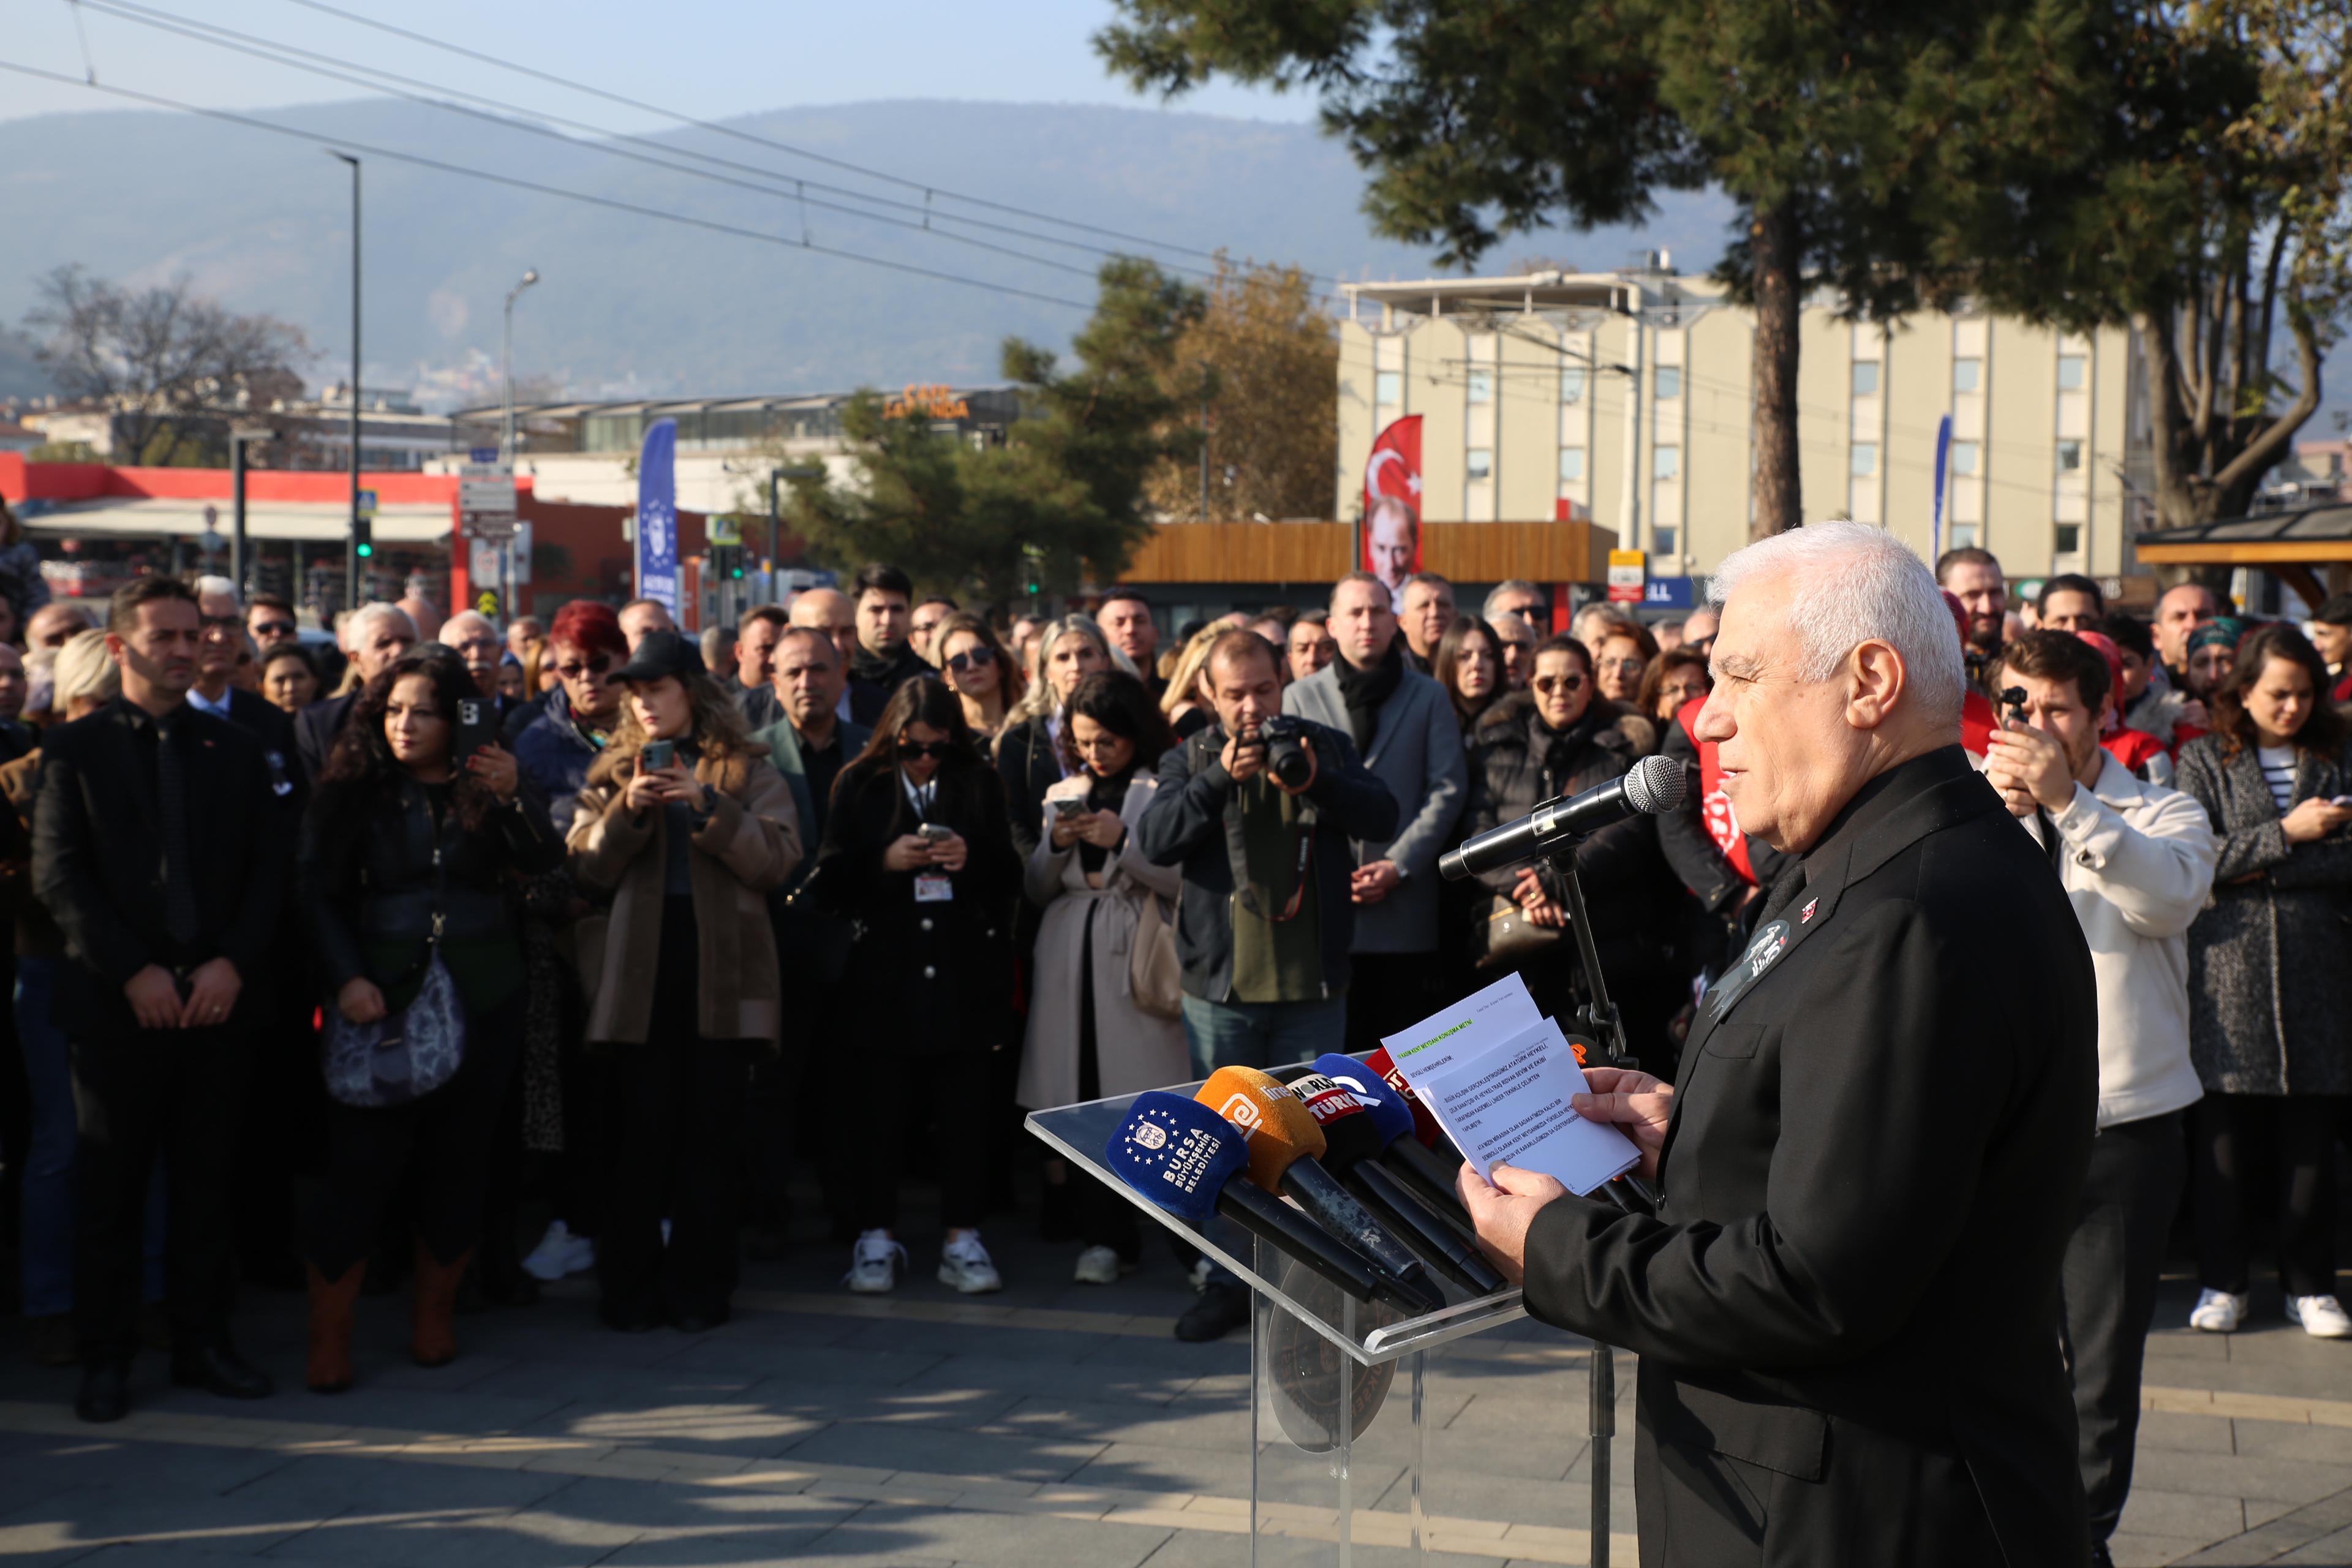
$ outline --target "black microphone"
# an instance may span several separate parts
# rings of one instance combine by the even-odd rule
[[[1628,773],[1571,797],[1555,797],[1523,817],[1480,834],[1441,856],[1437,867],[1442,877],[1456,881],[1523,863],[1633,815],[1661,815],[1680,808],[1687,790],[1686,771],[1681,763],[1660,754],[1639,760]]]
[[[1320,1124],[1327,1144],[1323,1163],[1375,1211],[1402,1229],[1413,1247],[1464,1289],[1479,1297],[1505,1289],[1507,1281],[1479,1257],[1473,1247],[1411,1192],[1401,1180],[1379,1163],[1385,1144],[1377,1121],[1349,1087],[1320,1073],[1300,1079],[1290,1087]]]

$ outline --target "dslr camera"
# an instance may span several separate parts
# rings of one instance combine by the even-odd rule
[[[1257,730],[1257,741],[1266,748],[1266,770],[1285,787],[1295,790],[1305,786],[1313,776],[1315,765],[1304,747],[1305,722],[1290,715],[1276,715],[1265,720]]]

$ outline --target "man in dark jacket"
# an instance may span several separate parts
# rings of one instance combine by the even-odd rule
[[[1796,857],[1760,901],[1752,942],[1703,1000],[1675,1083],[1598,1068],[1579,1110],[1628,1126],[1664,1195],[1655,1215],[1628,1214],[1504,1164],[1460,1178],[1483,1244],[1507,1273],[1523,1274],[1530,1315],[1640,1353],[1636,1483],[1643,1563],[1658,1568],[1763,1561],[1830,1568],[2077,1568],[2090,1552],[2071,1397],[2057,1336],[2061,1262],[2080,1204],[2097,1105],[2096,995],[2088,950],[2057,877],[1957,743],[1964,668],[1933,581],[1898,540],[1867,525],[1832,522],[1775,536],[1727,560],[1715,581],[1727,599],[1713,659],[1718,680],[1696,731],[1718,746],[1725,787],[1743,828]]]
[[[909,642],[912,584],[905,573],[887,564],[873,563],[862,568],[852,582],[857,647],[851,659],[849,689],[850,717],[859,724],[871,726],[878,720],[886,704],[906,679],[937,674]]]
[[[297,748],[305,781],[313,785],[323,772],[333,745],[348,720],[360,689],[417,641],[416,626],[406,612],[393,604],[376,602],[355,610],[341,630],[342,644],[359,675],[351,690],[308,705],[295,717]]]
[[[255,1022],[266,1010],[259,983],[285,897],[288,845],[260,746],[242,730],[188,706],[201,627],[195,595],[174,579],[152,575],[118,591],[110,606],[107,645],[121,671],[122,696],[89,718],[56,728],[47,739],[36,821],[33,884],[68,941],[53,1015],[70,1038],[79,1122],[75,1310],[85,1373],[76,1410],[87,1421],[111,1421],[126,1414],[142,1270],[142,1218],[153,1160],[165,1152],[172,1218],[165,1249],[174,1383],[249,1399],[270,1393],[270,1380],[238,1356],[227,1334],[232,1292],[231,1166]]]

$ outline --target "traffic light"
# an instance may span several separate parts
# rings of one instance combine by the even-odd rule
[[[745,547],[739,544],[712,543],[709,548],[710,572],[715,578],[721,581],[740,580],[745,576]]]
[[[361,559],[370,559],[373,553],[372,536],[373,519],[369,516],[362,515],[355,518],[352,524],[352,542],[354,554]]]

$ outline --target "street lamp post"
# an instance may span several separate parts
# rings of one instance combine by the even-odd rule
[[[361,457],[362,271],[361,221],[361,159],[329,149],[330,154],[349,165],[352,176],[352,364],[350,381],[349,451],[349,531],[347,536],[345,609],[355,609],[360,603]]]
[[[253,590],[247,575],[251,568],[247,528],[247,447],[272,439],[274,432],[266,428],[232,428],[229,437],[232,482],[231,575],[241,599]]]
[[[515,395],[511,363],[511,336],[514,304],[522,292],[541,280],[536,268],[529,268],[505,297],[502,332],[502,373],[505,398],[501,457],[510,480],[513,474],[517,451]],[[511,534],[499,545],[499,604],[509,619],[514,614],[511,595],[514,574],[513,539]]]

